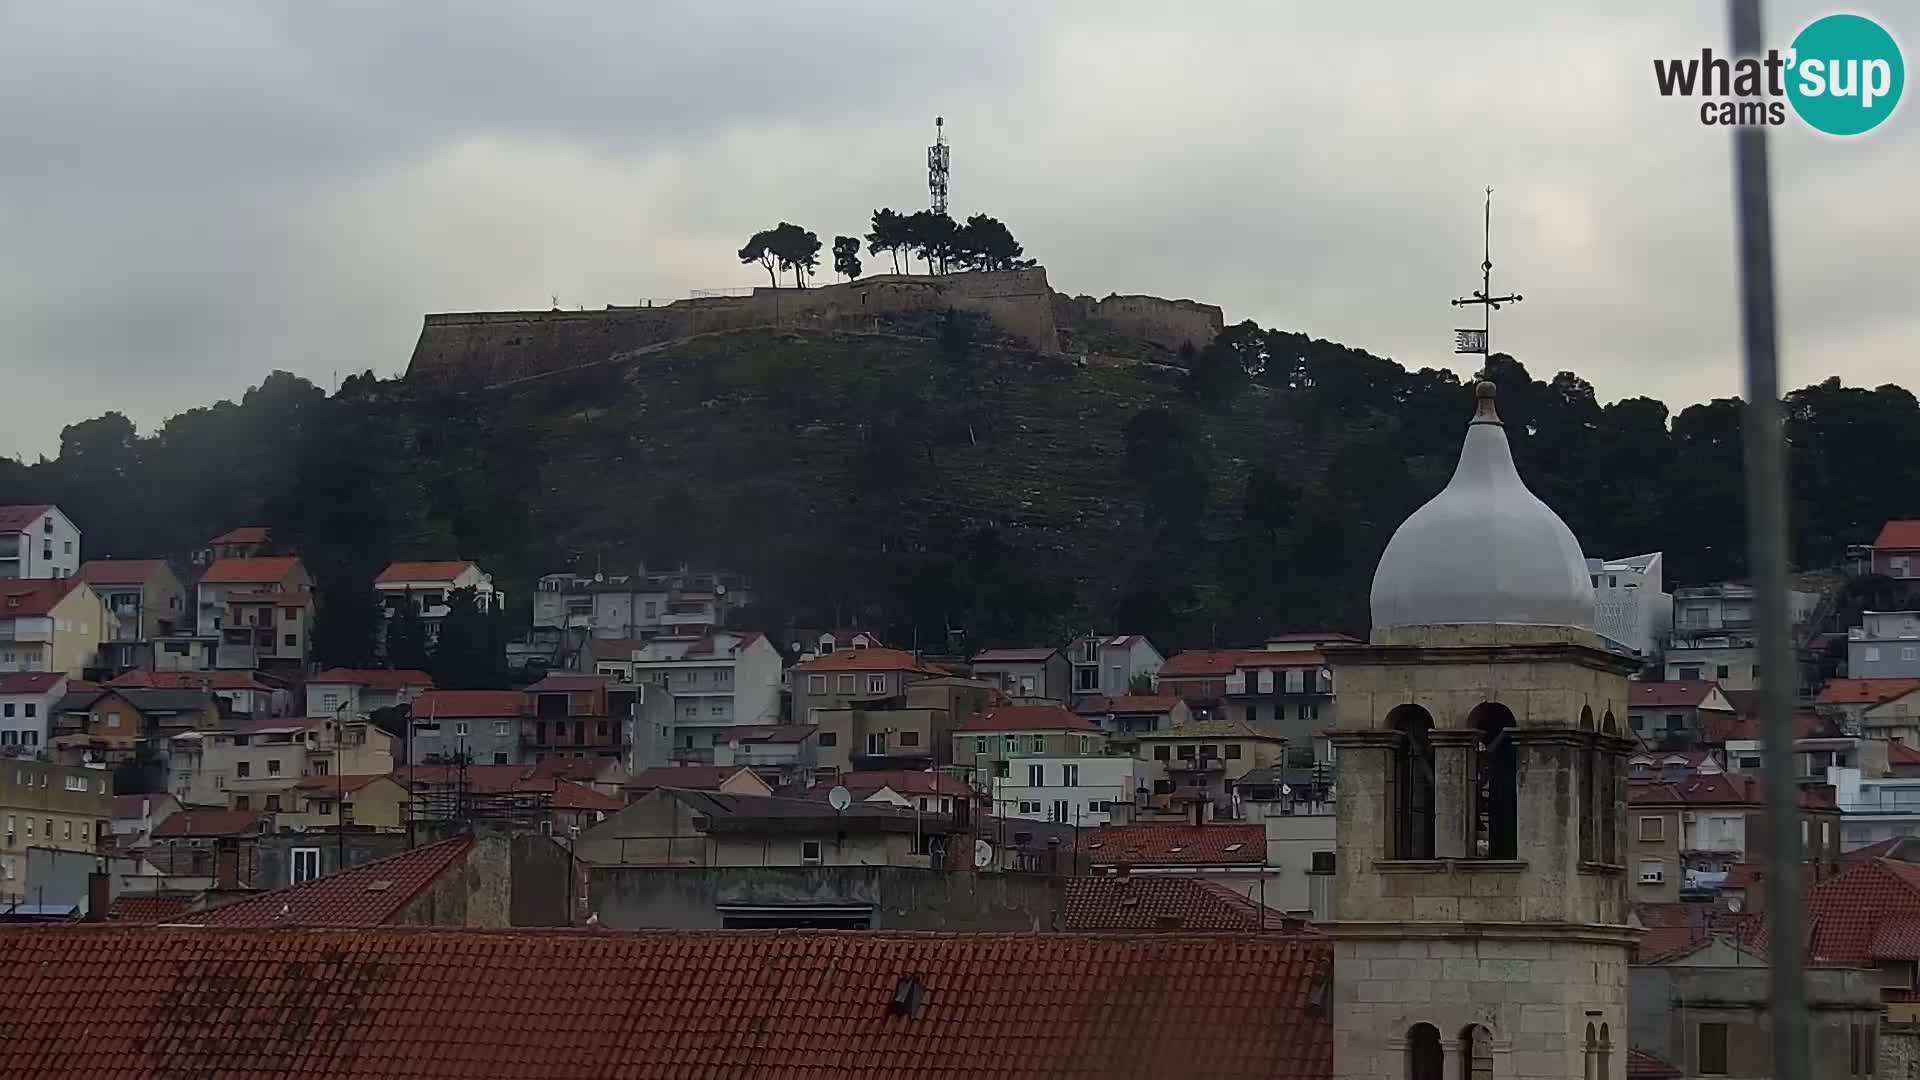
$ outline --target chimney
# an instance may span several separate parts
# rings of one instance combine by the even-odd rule
[[[102,869],[97,869],[89,874],[87,886],[87,908],[85,920],[89,922],[99,922],[105,920],[112,901],[112,880],[110,875]]]
[[[239,847],[231,841],[219,841],[215,858],[216,862],[215,889],[221,891],[234,891],[239,889],[240,859]]]

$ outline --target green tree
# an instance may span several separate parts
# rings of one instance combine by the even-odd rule
[[[779,257],[775,249],[774,230],[762,230],[753,234],[748,241],[736,254],[742,264],[758,262],[769,272],[771,287],[778,288],[778,279],[775,273],[776,266],[779,262]]]
[[[959,227],[948,214],[922,209],[905,218],[905,235],[909,248],[918,253],[927,265],[929,273],[944,273],[948,262],[957,250]]]
[[[984,214],[970,216],[957,231],[955,243],[957,261],[962,267],[991,271],[1010,270],[1032,262],[1022,260],[1023,248],[1003,222]]]
[[[794,273],[796,288],[805,287],[805,278],[811,277],[817,268],[821,242],[815,233],[787,222],[782,222],[767,235],[766,250],[771,253],[781,270]]]
[[[447,598],[448,613],[442,620],[433,652],[431,669],[436,687],[447,689],[505,689],[508,685],[508,671],[504,648],[505,643],[499,614],[482,607],[474,588],[455,589]]]
[[[409,589],[403,596],[401,604],[386,619],[384,658],[387,667],[398,670],[428,670],[434,666],[434,656],[430,653],[425,625]]]
[[[1178,360],[1187,369],[1186,386],[1188,394],[1210,410],[1224,411],[1248,384],[1248,377],[1240,356],[1230,348],[1214,342],[1196,352],[1190,343],[1181,346]]]
[[[886,207],[873,212],[869,231],[866,235],[869,253],[877,255],[884,251],[892,256],[894,274],[900,274],[900,252],[909,248],[909,241],[906,218]]]
[[[316,588],[316,606],[312,642],[313,659],[323,668],[339,667],[365,669],[378,666],[378,636],[380,613],[371,574],[354,575],[343,572],[329,575],[325,589]],[[424,652],[424,640],[417,645]]]
[[[832,246],[835,272],[850,280],[856,279],[861,275],[862,267],[859,256],[860,242],[858,238],[850,236],[836,236]]]

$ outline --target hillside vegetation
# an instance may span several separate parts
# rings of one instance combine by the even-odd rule
[[[1242,324],[1171,363],[1077,362],[1018,349],[962,315],[891,324],[888,333],[750,330],[714,335],[633,357],[469,393],[356,375],[333,396],[278,372],[240,401],[184,413],[147,437],[114,413],[67,428],[59,458],[30,466],[0,460],[0,502],[58,501],[85,530],[88,556],[181,553],[232,525],[263,519],[304,552],[323,589],[319,645],[328,660],[366,659],[372,615],[365,587],[387,558],[455,554],[480,560],[521,599],[539,573],[690,561],[749,572],[764,602],[749,618],[760,628],[860,623],[901,644],[932,644],[961,629],[968,647],[1057,638],[1088,627],[1145,630],[1166,648],[1235,642],[1292,629],[1365,630],[1369,573],[1394,526],[1446,481],[1471,407],[1471,392],[1447,371],[1414,371],[1348,347]],[[1523,474],[1596,555],[1666,549],[1670,578],[1687,583],[1740,575],[1743,563],[1739,401],[1719,400],[1679,412],[1644,397],[1604,405],[1570,372],[1540,382],[1509,357],[1489,365]],[[1789,395],[1798,561],[1825,565],[1892,515],[1920,515],[1920,409],[1904,389],[1858,390],[1830,381]]]

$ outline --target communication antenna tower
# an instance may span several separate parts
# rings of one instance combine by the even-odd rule
[[[946,214],[948,203],[948,186],[950,167],[950,148],[944,134],[944,118],[936,116],[936,141],[927,150],[929,181],[933,213]]]

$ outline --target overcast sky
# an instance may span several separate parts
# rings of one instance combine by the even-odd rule
[[[1359,345],[1413,367],[1452,363],[1448,299],[1477,286],[1482,187],[1495,186],[1495,285],[1528,298],[1495,322],[1495,342],[1541,375],[1573,368],[1609,399],[1647,393],[1681,405],[1739,392],[1727,135],[1654,90],[1651,61],[1724,41],[1717,3],[1610,5],[1367,3],[820,4],[152,3],[16,0],[0,7],[0,454],[52,452],[63,424],[118,409],[149,431],[177,411],[238,394],[277,367],[331,386],[337,373],[403,371],[424,312],[625,303],[765,280],[732,255],[749,233],[785,218],[830,236],[862,232],[873,208],[925,205],[924,149],[943,113],[953,146],[952,210],[1001,216],[1065,293],[1139,292],[1217,302],[1227,315]],[[1788,386],[1838,374],[1851,383],[1919,382],[1920,118],[1911,99],[1878,132],[1848,141],[1818,136],[1792,120],[1773,139]],[[1915,58],[1920,9],[1888,2],[1857,10],[1882,20]],[[1769,4],[1769,37],[1782,46],[1821,7]]]

